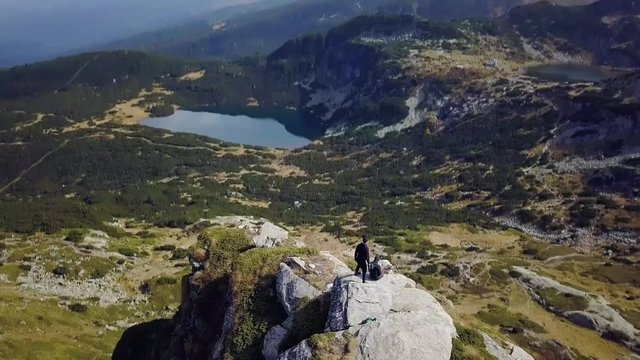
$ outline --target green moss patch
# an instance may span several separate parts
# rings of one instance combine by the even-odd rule
[[[354,336],[349,334],[348,332],[344,332],[341,336],[334,333],[325,333],[313,335],[309,338],[310,344],[314,352],[312,360],[356,360],[356,349],[357,345]]]
[[[0,274],[6,275],[8,279],[9,280],[15,282],[20,274],[22,274],[26,272],[22,270],[19,265],[15,264],[3,264],[0,268]]]
[[[640,268],[636,266],[613,264],[604,264],[587,271],[585,274],[590,276],[599,281],[616,284],[633,284],[636,286],[640,286]]]
[[[442,279],[438,277],[415,272],[413,273],[404,274],[410,278],[423,287],[428,290],[436,290],[441,287]]]
[[[500,328],[509,329],[513,332],[522,332],[522,330],[528,330],[539,333],[544,333],[547,331],[541,325],[529,319],[525,315],[518,313],[513,313],[507,310],[506,308],[494,305],[489,305],[487,310],[478,312],[476,315],[479,319],[490,325],[499,326]]]
[[[272,292],[275,282],[275,274],[280,263],[289,256],[312,255],[314,251],[306,249],[280,247],[267,249],[251,249],[241,254],[235,259],[231,276],[232,292],[236,308],[235,319],[235,328],[232,336],[231,353],[235,359],[254,359],[261,357],[262,340],[270,328],[282,322],[286,315]]]
[[[579,311],[586,310],[589,304],[587,299],[581,296],[577,296],[567,293],[563,293],[551,288],[536,289],[535,291],[543,300],[547,305],[552,307],[556,311],[562,312],[573,311]]]
[[[284,321],[286,314],[274,295],[275,275],[279,265],[286,257],[293,256],[313,255],[316,251],[305,248],[301,249],[290,247],[262,248],[254,248],[253,242],[242,229],[228,228],[208,228],[200,234],[197,244],[189,249],[189,254],[195,258],[206,259],[205,268],[193,281],[193,285],[202,287],[211,282],[224,277],[229,278],[234,307],[234,327],[226,353],[234,359],[254,359],[262,357],[261,352],[263,338],[270,328]],[[306,312],[316,311],[324,305],[310,302],[302,310]],[[306,327],[299,323],[300,332],[315,332],[315,326]]]
[[[459,337],[453,339],[452,344],[453,345],[450,360],[494,360],[496,358],[487,352],[484,339],[480,333],[475,329],[464,327],[456,323],[456,329]]]

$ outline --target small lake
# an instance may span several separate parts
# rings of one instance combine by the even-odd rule
[[[142,121],[141,125],[168,130],[174,132],[189,133],[207,136],[228,142],[246,145],[291,149],[303,147],[309,144],[320,135],[319,131],[305,127],[304,123],[298,114],[292,111],[279,111],[268,113],[249,109],[248,115],[240,114],[240,111],[233,111],[217,112],[212,108],[199,108],[192,111],[178,110],[171,116],[159,118],[150,118]]]
[[[531,76],[544,80],[551,81],[574,83],[577,82],[598,82],[622,74],[623,72],[599,66],[580,64],[572,64],[565,63],[561,64],[546,64],[529,67],[525,69],[525,74]]]

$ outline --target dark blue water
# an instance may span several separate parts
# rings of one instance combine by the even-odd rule
[[[621,74],[620,72],[610,69],[598,66],[582,64],[544,64],[530,67],[524,70],[526,74],[540,79],[550,81],[574,83],[577,82],[598,82],[615,76]]]
[[[189,111],[179,110],[173,115],[162,118],[151,118],[143,121],[142,125],[163,129],[175,132],[191,133],[210,137],[233,143],[258,146],[291,149],[303,147],[309,144],[314,137],[310,130],[304,135],[305,129],[298,126],[293,128],[302,131],[288,130],[285,126],[282,119],[277,120],[269,117],[258,117],[202,111]]]

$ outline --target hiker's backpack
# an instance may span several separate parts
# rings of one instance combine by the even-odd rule
[[[370,269],[369,270],[370,274],[370,278],[373,280],[377,280],[381,278],[383,276],[381,267],[378,262],[374,262],[374,263],[370,265]]]

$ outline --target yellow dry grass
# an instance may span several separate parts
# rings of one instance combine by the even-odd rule
[[[181,77],[180,76],[180,80],[185,81],[195,81],[200,79],[204,77],[206,73],[206,70],[202,70],[194,72],[193,72],[186,74]]]
[[[499,249],[506,248],[510,246],[516,245],[519,236],[513,232],[506,231],[482,230],[470,231],[467,225],[454,224],[446,227],[441,227],[429,232],[427,238],[435,245],[448,245],[454,247],[459,247],[463,244],[468,243],[472,243],[485,248]]]
[[[149,112],[144,108],[137,105],[139,102],[143,101],[145,96],[155,94],[168,95],[172,94],[172,92],[158,86],[154,86],[154,88],[149,92],[144,89],[138,94],[138,97],[118,104],[106,112],[106,113],[103,119],[108,122],[114,122],[126,125],[134,125],[149,117]]]

